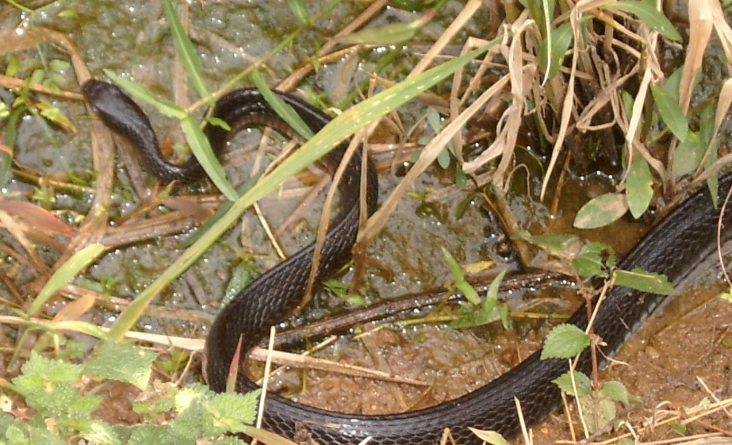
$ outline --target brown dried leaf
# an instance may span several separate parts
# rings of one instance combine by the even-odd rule
[[[72,235],[76,233],[76,229],[62,222],[54,215],[48,211],[34,204],[17,200],[0,200],[0,210],[23,219],[29,223],[35,228],[39,229],[49,235]]]

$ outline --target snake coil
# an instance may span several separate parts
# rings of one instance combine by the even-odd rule
[[[497,379],[459,398],[428,408],[402,414],[372,416],[343,414],[302,405],[274,395],[268,395],[264,419],[265,428],[291,438],[299,428],[306,428],[312,437],[322,445],[359,444],[365,437],[371,437],[370,445],[433,445],[439,443],[445,428],[450,428],[452,437],[461,445],[478,445],[482,443],[468,428],[494,430],[510,437],[520,432],[514,397],[519,399],[526,424],[535,424],[556,408],[561,401],[560,390],[552,381],[567,370],[567,361],[558,359],[540,360],[538,351]],[[211,389],[224,392],[228,368],[241,337],[243,357],[267,335],[270,327],[282,321],[299,305],[307,286],[314,248],[310,245],[266,273],[241,292],[216,317],[206,341],[207,375]],[[638,268],[665,275],[675,284],[683,279],[692,265],[703,259],[715,249],[718,214],[707,191],[700,190],[684,201],[653,228],[619,264],[622,269]],[[82,86],[83,92],[95,111],[109,128],[129,140],[141,153],[151,172],[163,180],[192,180],[202,175],[201,167],[193,160],[180,166],[168,163],[160,153],[153,129],[143,111],[115,85],[91,79]],[[316,280],[323,280],[346,264],[357,235],[360,210],[361,153],[348,160],[346,172],[338,185],[342,194],[342,209],[330,226],[322,249]],[[617,286],[608,292],[596,315],[594,330],[606,342],[601,354],[610,357],[663,301],[665,297]],[[245,126],[264,125],[292,135],[291,129],[275,113],[256,89],[242,89],[227,94],[216,103],[212,115],[230,124],[233,132]],[[329,122],[329,118],[311,106],[286,94],[275,93],[298,113],[315,133]],[[374,167],[366,161],[366,196],[368,215],[375,211],[378,185]],[[215,152],[219,153],[232,133],[219,127],[209,126],[204,130]],[[588,322],[587,311],[583,305],[567,321],[585,330]],[[722,217],[722,240],[729,240],[732,212],[726,211]],[[331,152],[329,163],[340,163],[348,144],[346,140]],[[586,373],[592,372],[589,350],[579,357],[577,369]],[[244,393],[257,387],[241,374],[237,381],[237,390]],[[725,197],[732,181],[732,173],[720,178],[719,195]]]

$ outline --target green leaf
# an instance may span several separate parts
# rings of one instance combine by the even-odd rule
[[[40,444],[47,445],[67,445],[67,442],[58,437],[58,433],[54,433],[47,428],[40,428],[31,426],[28,428],[29,434],[29,443],[32,445]]]
[[[538,59],[541,70],[546,74],[546,78],[550,79],[554,77],[558,74],[573,38],[572,23],[568,23],[551,32],[551,37],[542,41],[538,50]]]
[[[104,71],[106,76],[132,96],[141,101],[149,104],[155,107],[162,115],[179,119],[184,119],[187,115],[186,111],[174,103],[160,100],[151,94],[147,88],[137,82],[130,79],[119,76],[110,70],[106,69]]]
[[[246,394],[232,393],[224,393],[215,395],[212,400],[210,406],[210,410],[217,423],[220,422],[226,426],[226,432],[240,432],[244,430],[243,426],[246,424],[253,424],[256,417],[259,398],[262,390],[257,390]]]
[[[620,193],[608,193],[596,197],[587,202],[578,212],[575,218],[574,227],[582,229],[592,229],[602,227],[608,225],[623,216],[628,209],[628,204],[625,195]]]
[[[464,295],[469,302],[475,305],[479,304],[480,299],[477,293],[471,285],[465,281],[465,275],[460,265],[449,252],[445,247],[441,247],[442,251],[451,273],[456,281],[455,285]]]
[[[117,436],[113,427],[105,422],[97,419],[92,419],[86,427],[83,436],[89,441],[89,445],[92,443],[100,445],[122,445],[122,443]]]
[[[31,357],[21,368],[24,377],[41,377],[44,381],[56,383],[74,383],[80,378],[82,371],[82,366],[64,361],[46,358],[34,351],[31,351]],[[23,387],[21,383],[17,383],[19,387]]]
[[[592,386],[590,378],[582,372],[574,371],[572,375],[568,371],[551,382],[554,383],[565,393],[574,397],[580,397],[589,395],[592,391]],[[577,391],[575,393],[575,388],[572,383],[572,376],[574,376]]]
[[[621,95],[623,106],[625,113],[629,121],[633,111],[634,103],[634,98],[631,94],[624,90],[622,90]],[[642,118],[641,121],[642,124]]]
[[[455,313],[460,317],[448,324],[452,329],[463,329],[476,327],[501,320],[504,328],[507,328],[508,322],[507,304],[498,304],[498,292],[501,282],[507,271],[506,268],[495,277],[490,286],[486,296],[481,305],[469,303],[461,306]],[[471,285],[470,289],[475,292]]]
[[[629,287],[640,291],[645,292],[663,295],[670,295],[675,293],[675,288],[664,275],[644,271],[640,268],[636,268],[631,271],[619,270],[615,270],[615,285]]]
[[[579,401],[582,407],[583,419],[583,424],[587,426],[589,432],[594,433],[605,426],[615,418],[617,414],[616,403],[600,392],[595,392],[588,396],[580,398]]]
[[[483,304],[483,309],[487,311],[491,310],[495,307],[498,300],[498,293],[502,282],[509,268],[504,268],[493,280],[490,285],[486,295],[486,298]]]
[[[123,343],[107,340],[98,347],[94,356],[85,363],[85,372],[101,377],[131,383],[142,390],[147,386],[152,370],[152,363],[157,357],[156,353],[128,343]]]
[[[233,269],[231,277],[227,285],[225,292],[218,310],[220,311],[257,277],[256,268],[250,263],[246,262],[242,262]]]
[[[181,249],[188,248],[200,238],[221,218],[230,210],[233,205],[233,201],[227,201],[220,204],[215,213],[205,221],[205,223],[197,228],[190,236],[176,246],[177,249]],[[261,171],[250,177],[236,189],[237,195],[242,196],[255,186],[261,177],[262,173]]]
[[[659,11],[655,8],[653,3],[638,1],[623,1],[619,2],[604,4],[603,9],[620,9],[631,13],[637,16],[643,23],[647,24],[650,28],[655,30],[665,37],[672,40],[677,41],[681,41],[681,36],[670,21]]]
[[[79,389],[71,386],[80,378],[82,366],[58,360],[47,359],[31,350],[31,359],[21,367],[23,374],[13,379],[13,383],[17,386],[21,394],[25,396],[25,402],[31,407],[44,413],[64,414],[69,412],[70,407],[74,405],[80,398]]]
[[[221,434],[220,430],[214,426],[214,418],[208,411],[205,406],[204,401],[200,398],[195,398],[189,403],[187,407],[174,418],[169,424],[171,432],[176,436],[182,440],[190,441],[192,439],[196,439]]]
[[[653,196],[653,178],[647,162],[641,155],[635,156],[628,172],[626,184],[626,198],[629,209],[634,218],[640,218],[647,209]]]
[[[579,275],[583,277],[595,276],[602,277],[609,277],[608,269],[615,267],[615,254],[613,249],[609,246],[603,243],[595,242],[591,242],[584,245],[573,261],[573,264]]]
[[[306,140],[313,137],[313,132],[293,108],[273,93],[273,91],[269,88],[258,70],[254,70],[251,74],[251,78],[256,87],[262,94],[264,98],[277,114],[281,118],[301,136]]]
[[[194,48],[179,18],[174,4],[172,0],[164,0],[164,9],[167,21],[170,27],[174,43],[179,56],[185,70],[188,75],[189,82],[200,97],[205,98],[209,96],[209,92],[204,82],[201,74],[202,70],[202,65]]]
[[[729,289],[720,295],[720,297],[721,299],[730,303],[732,303],[732,288],[730,289]]]
[[[676,178],[693,172],[699,167],[704,156],[706,148],[700,141],[699,134],[693,131],[689,131],[685,140],[680,143],[674,152],[673,171]]]
[[[302,0],[287,0],[288,5],[300,24],[302,25],[310,23],[310,16],[306,6]]]
[[[568,253],[572,251],[579,242],[579,236],[572,234],[551,234],[547,235],[531,236],[530,241],[545,250],[546,250],[552,255],[562,258],[566,258]]]
[[[350,34],[342,39],[340,39],[341,43],[348,44],[366,44],[389,45],[396,45],[408,41],[425,25],[433,18],[435,12],[429,12],[422,17],[410,23],[394,23],[382,26],[367,28],[361,31]]]
[[[104,245],[96,243],[86,247],[73,255],[54,273],[32,303],[28,315],[29,317],[35,315],[41,308],[53,295],[57,291],[65,285],[83,269],[89,265],[106,249]]]
[[[674,102],[678,103],[679,99],[679,92],[681,77],[683,73],[683,67],[678,67],[671,75],[667,77],[662,87],[663,90],[672,98]]]
[[[561,324],[554,327],[547,336],[542,350],[541,357],[542,360],[553,358],[570,358],[575,356],[581,352],[590,345],[590,337],[576,326],[569,324]]]
[[[141,425],[133,429],[127,444],[130,445],[153,445],[151,444],[164,445],[173,444],[172,438],[170,436],[167,426],[149,425]]]
[[[479,439],[492,445],[511,445],[500,433],[494,431],[490,431],[480,430],[470,427],[469,428]]]
[[[208,176],[216,186],[229,200],[233,201],[237,200],[239,196],[228,181],[222,166],[215,155],[208,139],[195,121],[192,116],[187,116],[181,120],[181,127],[191,151]]]
[[[621,382],[615,381],[608,381],[603,384],[601,391],[608,397],[613,400],[618,401],[624,403],[629,403],[629,392],[625,386]]]
[[[651,90],[660,116],[665,124],[680,141],[685,141],[688,130],[688,125],[687,120],[677,101],[670,95],[661,88],[655,85],[651,85]]]

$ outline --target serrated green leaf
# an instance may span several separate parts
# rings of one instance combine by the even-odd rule
[[[5,432],[5,437],[10,441],[9,444],[14,445],[18,444],[27,445],[25,444],[31,445],[27,436],[24,430],[18,425],[10,425]]]
[[[670,21],[659,11],[655,8],[653,3],[638,1],[620,1],[622,2],[608,3],[603,6],[603,9],[620,9],[631,13],[637,16],[643,23],[647,24],[650,28],[655,30],[665,37],[672,40],[677,41],[681,41],[681,36]]]
[[[29,443],[32,445],[40,444],[47,445],[66,445],[68,444],[57,435],[47,429],[49,428],[41,428],[32,426],[28,429],[29,435]]]
[[[647,209],[653,196],[653,178],[647,162],[643,157],[638,155],[634,159],[628,172],[626,184],[626,197],[629,209],[634,218],[640,218]]]
[[[681,141],[686,140],[686,136],[689,129],[686,117],[679,105],[677,101],[674,101],[673,97],[667,93],[661,88],[655,85],[651,85],[651,91],[661,118],[665,124],[676,137]]]
[[[79,365],[59,360],[45,358],[35,351],[31,351],[31,357],[21,368],[24,377],[28,377],[39,376],[43,381],[57,383],[74,383],[80,378],[83,368]]]
[[[565,393],[574,397],[588,396],[592,391],[592,386],[590,378],[582,372],[574,371],[572,375],[568,371],[551,382],[558,386]],[[575,388],[572,383],[572,376],[574,376],[577,391],[575,393]]]
[[[188,407],[176,416],[169,424],[171,432],[177,437],[183,440],[188,440],[207,437],[217,434],[218,430],[214,426],[214,420],[200,399],[196,398],[189,403]]]
[[[174,444],[170,435],[167,427],[155,425],[140,425],[139,427],[134,428],[127,443],[129,445],[163,445]]]
[[[83,435],[85,439],[87,439],[89,444],[93,443],[97,445],[122,445],[121,441],[115,432],[113,427],[105,422],[97,419],[92,419],[86,428]]]
[[[545,340],[541,355],[542,360],[553,358],[559,358],[564,359],[574,357],[590,345],[590,337],[576,326],[569,324],[561,324],[556,326],[550,331]]]
[[[574,227],[582,229],[592,229],[606,226],[617,220],[625,214],[628,209],[628,204],[625,195],[620,193],[608,193],[596,197],[587,202],[578,212],[575,218]]]
[[[256,417],[259,398],[262,391],[258,390],[246,394],[232,393],[226,393],[218,394],[211,399],[210,409],[216,421],[226,425],[228,432],[240,432],[244,430],[243,425],[247,424],[252,425]]]
[[[98,347],[93,357],[86,362],[84,372],[101,377],[131,383],[141,389],[147,386],[152,370],[152,362],[157,358],[157,354],[129,343],[119,343],[108,339]]]
[[[627,389],[621,382],[615,381],[609,381],[604,383],[601,390],[606,396],[615,401],[618,401],[624,403],[629,403],[629,393]]]
[[[574,266],[580,276],[585,277],[593,276],[604,277],[609,276],[608,269],[615,266],[615,254],[613,249],[609,246],[603,243],[595,242],[591,242],[584,245],[573,261]]]
[[[615,285],[629,287],[640,291],[663,295],[670,295],[675,293],[675,288],[664,275],[644,271],[640,268],[636,268],[631,271],[619,270],[615,270]]]
[[[38,375],[27,376],[24,375],[14,378],[13,382],[19,386],[27,387],[36,386],[36,388],[31,390],[24,390],[25,400],[27,405],[37,410],[44,415],[52,415],[56,416],[68,414],[70,406],[74,405],[81,397],[79,390],[67,383],[59,383],[41,379]]]

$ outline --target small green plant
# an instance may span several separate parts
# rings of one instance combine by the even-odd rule
[[[631,397],[625,386],[618,381],[598,382],[593,386],[590,378],[584,373],[572,370],[552,381],[563,391],[577,398],[583,423],[589,433],[594,433],[616,417],[617,413],[617,402],[627,403]],[[641,291],[667,295],[674,292],[674,287],[665,276],[644,271],[637,268],[630,271],[621,270],[616,268],[614,251],[608,246],[602,243],[592,242],[583,246],[572,261],[579,274],[584,277],[595,276],[608,278],[611,284],[629,287]],[[580,354],[593,343],[592,337],[575,325],[561,324],[554,327],[547,336],[541,354],[541,359],[569,359]]]
[[[93,356],[81,364],[45,357],[33,350],[30,358],[22,367],[22,374],[4,385],[4,389],[22,395],[28,408],[13,407],[0,414],[0,443],[12,445],[67,444],[67,440],[93,442],[98,445],[136,444],[196,444],[198,439],[216,440],[216,443],[243,444],[242,440],[235,437],[225,437],[226,434],[242,432],[254,421],[259,391],[244,395],[233,393],[216,394],[200,383],[180,388],[171,383],[165,384],[157,382],[149,385],[153,362],[158,354],[131,344],[105,341],[97,347]],[[111,380],[128,383],[144,391],[133,404],[133,409],[147,421],[144,425],[113,426],[94,415],[104,398],[96,394]]]
[[[498,301],[498,292],[502,280],[508,269],[505,269],[498,274],[490,285],[486,297],[481,299],[471,284],[466,281],[464,273],[460,265],[448,251],[443,248],[443,253],[453,276],[455,280],[454,287],[464,294],[466,300],[454,313],[459,317],[448,324],[451,328],[462,329],[480,326],[500,320],[504,328],[508,329],[509,306]]]

